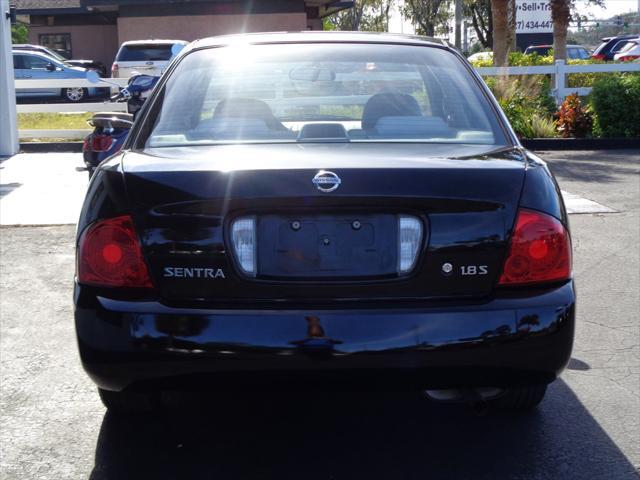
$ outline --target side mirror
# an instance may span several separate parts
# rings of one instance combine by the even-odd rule
[[[50,72],[56,71],[56,66],[54,64],[50,63],[49,62],[46,66],[46,70]]]
[[[90,83],[95,84],[100,83],[100,78],[98,74],[95,70],[88,70],[86,73],[86,78]]]
[[[114,86],[120,89],[121,88],[120,84],[108,80],[99,76],[99,74],[94,70],[86,70],[85,75],[86,80],[93,84],[103,83]]]
[[[174,57],[176,56],[184,49],[185,45],[181,44],[173,44],[171,48],[172,57]]]

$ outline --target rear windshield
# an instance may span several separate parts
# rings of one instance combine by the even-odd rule
[[[585,49],[580,47],[579,48],[573,47],[569,47],[571,48],[567,48],[567,55],[569,59],[586,59],[590,58],[590,56],[589,52]]]
[[[528,47],[525,52],[526,54],[530,54],[535,53],[541,56],[547,56],[551,48],[552,47]]]
[[[117,56],[116,61],[168,61],[172,55],[172,44],[164,44],[160,45],[156,44],[132,44],[130,45],[123,45],[119,51]]]
[[[160,92],[142,130],[146,147],[156,147],[223,143],[268,142],[350,142],[401,141],[503,145],[505,139],[487,98],[461,60],[449,51],[434,47],[376,44],[287,44],[215,48],[191,52],[181,61]]]

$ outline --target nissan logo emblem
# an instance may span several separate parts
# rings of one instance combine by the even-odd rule
[[[328,193],[333,191],[337,189],[341,184],[341,180],[339,176],[333,172],[324,170],[320,170],[314,177],[312,181],[316,188],[322,192]]]

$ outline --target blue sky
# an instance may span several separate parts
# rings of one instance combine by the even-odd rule
[[[605,0],[604,4],[604,8],[598,7],[591,5],[587,5],[587,2],[583,0],[578,0],[577,2],[579,10],[584,12],[590,17],[601,19],[607,18],[619,14],[638,11],[638,0]]]

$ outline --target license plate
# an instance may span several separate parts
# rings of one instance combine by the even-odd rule
[[[258,272],[260,276],[287,278],[313,278],[320,277],[351,278],[372,277],[389,275],[397,272],[397,216],[392,214],[349,214],[345,215],[265,215],[258,218]]]

